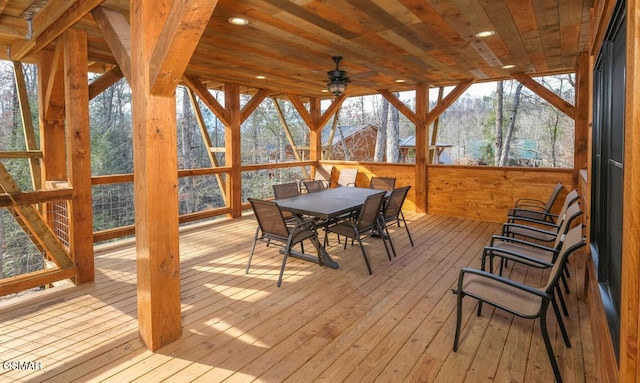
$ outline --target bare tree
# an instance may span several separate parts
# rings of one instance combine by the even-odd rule
[[[502,157],[503,133],[503,124],[504,102],[504,82],[499,80],[496,84],[496,121],[495,138],[494,146],[495,150],[494,159],[494,165],[499,165],[500,159]]]
[[[397,108],[393,107],[391,109],[391,123],[388,127],[387,132],[386,157],[387,162],[394,163],[399,162],[399,131],[400,125],[399,112]],[[397,98],[400,94],[395,92],[394,94]]]
[[[381,120],[379,126],[378,132],[376,138],[374,157],[374,162],[383,162],[385,153],[385,146],[387,139],[387,129],[389,110],[389,103],[387,99],[383,97],[382,100],[382,105]]]
[[[520,103],[522,89],[523,85],[522,83],[518,83],[515,90],[513,107],[512,114],[508,128],[504,138],[499,162],[498,166],[507,166],[510,148],[510,143],[515,131],[516,119]]]

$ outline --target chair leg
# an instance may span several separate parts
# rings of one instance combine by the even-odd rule
[[[458,288],[457,297],[457,308],[456,323],[456,327],[454,339],[453,352],[457,352],[459,344],[459,340],[461,328],[462,320],[462,300],[464,293]]]
[[[283,259],[279,276],[277,283],[277,287],[280,287],[282,282],[284,272],[287,260],[288,257],[291,249],[291,245],[289,240],[284,250],[284,252]]]
[[[258,226],[255,233],[254,240],[252,248],[248,261],[246,268],[245,273],[248,274],[250,266],[255,249],[259,232],[260,231],[260,227]]]
[[[565,325],[561,315],[560,316],[560,311],[554,299],[552,297],[552,305],[563,337],[566,347],[571,348],[571,343],[567,333]]]
[[[403,214],[401,210],[400,212],[400,215],[402,219],[403,223],[412,247],[414,246],[414,245],[409,229]]]
[[[540,319],[540,325],[545,345],[551,365],[553,370],[556,383],[562,383],[562,380],[557,362],[554,353],[549,336],[546,323],[546,311],[548,303],[542,308]]]
[[[363,255],[369,274],[370,275],[372,275],[372,270],[369,261],[368,257],[365,250],[362,242],[359,236],[357,236],[357,239]]]
[[[559,285],[555,286],[556,292],[557,295],[563,310],[564,316],[568,317],[569,315],[568,311],[563,295],[562,291]]]

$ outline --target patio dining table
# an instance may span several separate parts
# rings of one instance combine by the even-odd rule
[[[281,210],[293,213],[298,219],[302,220],[304,216],[311,216],[324,220],[327,222],[348,213],[359,210],[368,196],[379,193],[381,190],[355,187],[339,187],[315,193],[304,193],[293,197],[278,199],[275,200]],[[340,266],[334,261],[322,246],[317,246],[321,254],[321,257],[324,265],[336,269]],[[317,258],[300,252],[292,252],[293,256],[313,262],[317,262]]]

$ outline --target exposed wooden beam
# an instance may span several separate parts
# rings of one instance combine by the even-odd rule
[[[304,105],[304,104],[298,95],[292,94],[287,94],[287,97],[298,112],[300,116],[310,130],[314,130],[315,126],[315,122],[309,112]]]
[[[93,228],[92,201],[91,170],[91,153],[89,117],[89,99],[87,63],[88,44],[86,32],[71,28],[64,32],[61,39],[64,51],[65,93],[65,104],[73,107],[66,107],[67,151],[69,155],[68,166],[68,180],[74,191],[69,210],[69,248],[77,269],[76,283],[86,283],[95,279],[93,247]]]
[[[336,97],[325,111],[320,117],[316,123],[317,125],[317,129],[321,130],[328,122],[339,110],[341,106],[346,99],[346,94],[341,94],[340,96]]]
[[[572,105],[527,75],[523,73],[515,73],[510,76],[525,86],[537,95],[564,113],[572,119],[576,119],[576,108]]]
[[[30,289],[51,284],[58,281],[75,277],[76,271],[75,266],[63,269],[47,269],[21,275],[14,278],[7,278],[0,281],[0,296],[4,296],[10,294],[24,291]]]
[[[91,12],[107,43],[120,68],[121,72],[131,84],[131,46],[130,25],[123,15],[119,12],[103,7],[97,7]]]
[[[26,55],[36,53],[51,43],[56,39],[66,30],[71,27],[83,18],[96,7],[101,4],[104,0],[54,0],[46,2],[42,10],[35,15],[33,19],[33,35],[31,39],[15,43],[10,46],[10,59],[19,61],[23,59]]]
[[[116,66],[110,70],[92,81],[89,86],[89,99],[91,100],[100,94],[118,81],[124,76],[120,67]]]
[[[227,83],[224,88],[225,98],[225,107],[230,117],[230,124],[225,126],[225,145],[226,149],[225,160],[225,165],[231,167],[226,193],[230,201],[231,213],[231,217],[240,217],[242,213],[242,183],[241,178],[242,174],[241,163],[241,125],[240,88],[238,84],[231,83]]]
[[[419,122],[415,113],[409,108],[391,92],[386,89],[380,89],[376,91],[387,99],[395,108],[417,126]]]
[[[48,79],[44,93],[44,99],[45,103],[43,112],[45,120],[62,120],[64,117],[64,83],[63,60],[63,50],[61,45],[58,45],[53,54],[52,60],[49,64],[50,72],[49,70]]]
[[[169,95],[174,92],[185,70],[217,4],[218,0],[192,0],[188,1],[173,1],[172,5],[149,61],[150,81],[150,93],[155,94],[162,94]]]
[[[264,99],[270,95],[271,91],[267,89],[261,89],[255,94],[249,102],[245,104],[241,111],[241,121],[244,122],[251,115]]]
[[[69,188],[63,188],[61,189],[42,189],[34,191],[22,191],[11,194],[0,194],[0,207],[8,207],[18,205],[28,205],[65,200],[71,200],[73,189]]]
[[[197,79],[188,76],[184,76],[183,81],[203,102],[216,116],[222,123],[223,125],[228,126],[230,123],[230,117],[228,111],[217,101],[202,82]]]
[[[11,199],[12,197],[13,207],[30,231],[31,232],[26,234],[33,234],[37,240],[46,250],[48,255],[53,259],[57,266],[63,269],[73,267],[74,265],[69,254],[64,247],[59,241],[51,229],[45,222],[44,218],[33,205],[18,205],[13,196],[22,192],[2,163],[0,161],[0,186]]]
[[[31,110],[28,98],[26,84],[22,64],[14,61],[13,63],[16,86],[17,93],[20,109],[20,113],[23,127],[23,131],[25,140],[25,144],[28,151],[36,151],[38,150],[33,122],[32,121]],[[29,157],[30,170],[33,190],[42,189],[41,156],[39,157]]]
[[[189,88],[186,89],[189,96],[192,108],[193,108],[203,141],[207,148],[212,148],[213,144],[212,143],[203,117],[194,92]],[[216,174],[215,177],[225,204],[227,206],[227,201],[225,181],[220,174]],[[208,149],[207,154],[210,160],[211,166],[215,168],[220,167],[214,151]]]
[[[427,123],[429,103],[429,86],[425,84],[420,84],[416,86],[416,111],[414,115],[416,123],[416,132],[415,136],[416,142],[415,175],[415,203],[416,211],[428,214],[428,137],[429,123]]]
[[[135,222],[137,264],[137,312],[140,338],[149,349],[153,351],[180,338],[181,334],[180,267],[178,208],[178,167],[177,154],[176,103],[175,94],[152,94],[150,90],[151,76],[148,66],[173,1],[145,0],[131,0],[131,83],[133,102],[133,131]]]
[[[430,111],[427,116],[426,124],[429,125],[433,122],[453,104],[472,84],[475,81],[472,79],[467,79],[469,80],[464,80],[457,84],[455,88]]]

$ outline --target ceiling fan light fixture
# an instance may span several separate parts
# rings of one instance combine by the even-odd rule
[[[333,70],[327,72],[329,79],[327,86],[328,91],[337,96],[341,95],[345,92],[347,85],[350,81],[347,72],[339,69],[339,64],[342,58],[343,57],[338,56],[334,56],[333,60],[336,64],[336,68]]]

